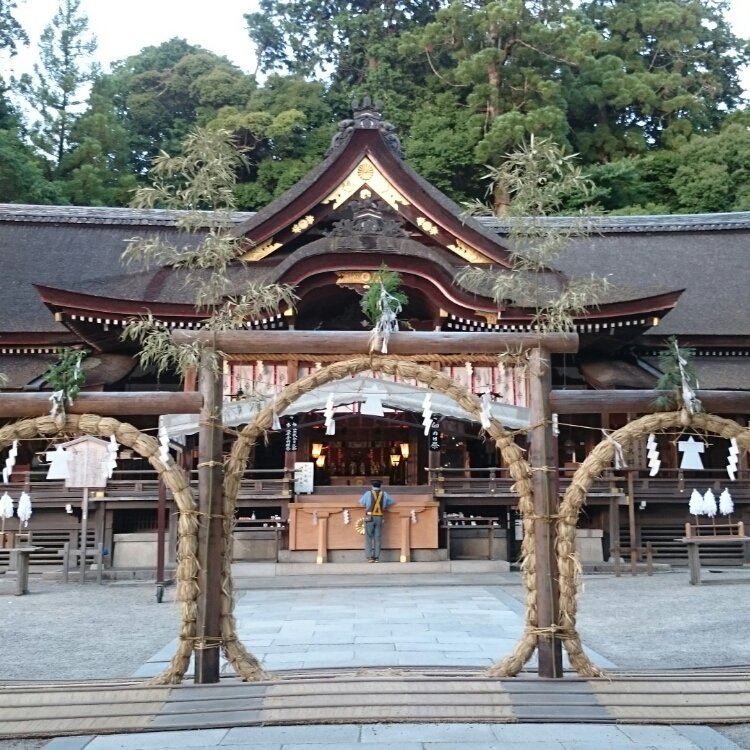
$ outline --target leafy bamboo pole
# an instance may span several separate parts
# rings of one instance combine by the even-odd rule
[[[501,166],[491,167],[486,177],[490,181],[489,195],[499,187],[510,197],[501,219],[510,239],[510,269],[491,267],[468,267],[457,273],[456,282],[472,291],[488,290],[498,306],[511,304],[535,310],[530,323],[532,330],[542,333],[573,331],[577,317],[584,316],[588,308],[599,303],[608,289],[607,279],[594,277],[567,279],[554,269],[554,262],[561,257],[573,240],[586,237],[591,231],[592,210],[582,211],[576,216],[555,220],[560,214],[566,199],[573,195],[584,199],[591,194],[593,183],[584,176],[573,155],[566,155],[561,147],[548,139],[537,139],[533,136],[515,152],[509,153]],[[478,201],[468,206],[468,212],[473,215],[496,215],[490,207]]]
[[[186,243],[179,247],[158,237],[133,238],[124,254],[125,262],[140,262],[146,269],[151,265],[166,266],[185,273],[185,289],[192,295],[196,309],[203,317],[199,324],[204,330],[221,331],[243,328],[249,320],[275,315],[283,305],[293,307],[297,298],[290,286],[254,281],[241,258],[245,240],[234,233],[234,191],[236,171],[244,165],[244,155],[230,132],[225,130],[197,129],[185,139],[181,156],[173,156],[163,153],[155,160],[151,171],[152,185],[138,190],[132,205],[137,208],[182,209],[176,224],[186,235]],[[170,369],[183,377],[207,360],[217,374],[221,371],[222,353],[197,344],[176,345],[164,323],[149,314],[128,322],[122,338],[140,343],[139,359],[143,367],[153,366],[160,372]],[[231,568],[234,513],[225,513],[223,520],[223,551],[221,564],[220,625],[222,650],[227,658],[245,679],[264,677],[260,663],[239,641],[236,630]],[[179,682],[187,669],[198,633],[198,591],[193,588],[183,602],[181,641],[168,669],[153,681],[160,683]],[[183,546],[177,574],[178,580],[189,577],[199,569],[197,536]],[[211,523],[210,517],[200,521],[206,524]],[[229,504],[225,495],[224,508]]]
[[[472,291],[491,295],[500,309],[507,305],[534,309],[529,328],[539,334],[574,331],[576,318],[583,316],[589,307],[599,303],[608,286],[606,280],[598,278],[568,279],[553,266],[572,240],[586,236],[590,231],[589,211],[561,221],[553,219],[562,211],[564,199],[573,195],[585,199],[591,192],[591,182],[585,178],[572,155],[567,155],[552,141],[531,137],[529,142],[507,156],[501,166],[490,168],[488,195],[504,194],[508,199],[499,218],[505,223],[510,242],[510,268],[487,267],[467,267],[457,274],[456,282]],[[491,676],[516,675],[540,643],[540,638],[549,637],[548,627],[540,628],[540,587],[555,587],[551,576],[542,581],[537,574],[536,539],[537,505],[534,501],[518,504],[523,520],[522,569],[526,593],[526,625],[524,635],[512,652],[488,671]],[[575,631],[568,632],[559,624],[566,622],[566,609],[575,605],[560,600],[559,610],[550,625],[564,643],[572,660],[577,658],[580,641]],[[531,352],[508,352],[501,356],[501,362],[522,367],[533,361]],[[494,210],[478,201],[469,207],[469,213],[476,215],[494,215]],[[552,520],[553,507],[549,506],[544,512]],[[540,355],[535,361],[545,367]],[[540,472],[549,467],[536,467]]]

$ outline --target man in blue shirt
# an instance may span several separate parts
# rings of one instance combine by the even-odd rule
[[[381,481],[376,479],[371,481],[371,489],[364,493],[358,503],[366,509],[365,524],[365,551],[368,562],[379,562],[381,549],[382,529],[384,517],[384,511],[396,502],[389,494],[381,488]]]

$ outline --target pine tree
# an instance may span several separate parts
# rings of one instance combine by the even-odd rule
[[[41,35],[39,43],[39,53],[40,63],[35,64],[33,75],[24,74],[19,81],[19,91],[39,117],[34,124],[31,137],[34,144],[49,160],[51,177],[57,177],[64,157],[68,151],[72,129],[79,117],[87,85],[96,79],[99,72],[98,66],[92,62],[92,56],[96,48],[96,40],[88,31],[88,18],[80,12],[80,0],[60,0],[56,13]]]

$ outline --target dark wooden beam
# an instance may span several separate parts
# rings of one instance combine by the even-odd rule
[[[561,414],[602,413],[623,413],[636,412],[649,413],[655,411],[655,401],[663,393],[653,390],[553,390],[550,395],[550,406],[552,411]],[[695,392],[702,403],[704,411],[717,414],[727,414],[750,413],[750,391],[722,391],[700,390]]]
[[[210,345],[227,354],[331,354],[364,355],[369,353],[370,332],[323,331],[230,331],[218,333],[178,330],[173,332],[173,340],[179,344],[198,342]],[[400,331],[391,335],[388,344],[388,354],[498,354],[507,350],[531,349],[543,346],[547,351],[557,353],[575,353],[578,349],[578,335],[573,333],[539,335],[530,333],[468,332],[428,332]]]
[[[529,459],[533,472],[534,516],[534,540],[538,629],[550,631],[538,637],[538,676],[548,678],[563,678],[562,643],[553,628],[559,622],[559,590],[555,548],[555,521],[559,499],[554,489],[554,472],[550,470],[552,463],[552,434],[549,404],[549,395],[551,387],[551,373],[548,353],[538,349],[531,352],[530,370],[533,374],[530,380],[529,391],[532,428],[529,434]]]
[[[66,411],[71,414],[95,414],[107,416],[161,415],[166,414],[197,414],[201,412],[202,397],[199,392],[150,392],[83,392],[78,395],[72,405],[66,407]],[[16,393],[0,393],[0,418],[28,418],[42,416],[50,412],[50,392]]]
[[[221,415],[222,393],[222,376],[214,372],[209,353],[204,351],[199,374],[199,388],[203,398],[203,408],[200,414],[198,480],[199,499],[198,558],[197,641],[195,647],[195,684],[217,683],[220,678],[220,636],[222,583],[223,535],[222,501],[223,457],[222,451],[223,439]]]

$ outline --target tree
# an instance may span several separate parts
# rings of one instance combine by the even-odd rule
[[[400,45],[404,35],[430,22],[444,2],[440,0],[400,0],[343,2],[339,0],[261,0],[259,12],[246,15],[249,35],[256,48],[260,72],[282,72],[310,79],[314,77],[326,81],[326,96],[338,119],[348,116],[351,99],[369,95],[387,106],[390,120],[406,134],[415,104],[427,94],[425,83],[430,71],[428,61],[414,50]]]
[[[115,114],[129,134],[134,168],[138,176],[145,176],[154,157],[162,150],[172,153],[179,151],[183,140],[191,130],[210,121],[222,106],[243,106],[256,86],[254,78],[245,74],[227,59],[178,38],[174,38],[157,46],[146,47],[139,53],[113,65],[113,72],[101,81],[110,90]]]
[[[488,164],[497,167],[507,152],[532,135],[553,137],[557,142],[566,143],[568,136],[567,107],[562,87],[565,71],[575,66],[595,33],[573,9],[567,0],[541,0],[534,2],[519,0],[496,0],[492,2],[466,3],[455,0],[436,14],[434,21],[404,36],[404,46],[419,52],[428,61],[433,74],[430,87],[453,94],[461,114],[455,119],[454,138],[472,145],[474,165]],[[508,198],[499,193],[495,198],[498,209]]]
[[[53,184],[46,180],[42,159],[24,142],[22,128],[18,114],[9,102],[3,89],[0,93],[0,202],[43,204],[59,203],[63,200]]]
[[[92,89],[88,109],[76,123],[71,132],[71,148],[64,158],[59,171],[58,187],[69,202],[75,205],[123,206],[128,204],[137,185],[129,134],[112,106],[110,80],[106,77],[97,81]]]
[[[737,107],[743,98],[738,72],[750,61],[748,43],[733,34],[725,15],[728,8],[728,0],[589,0],[581,8],[599,34],[598,44],[582,60],[580,66],[565,77],[565,96],[568,101],[573,144],[586,162],[603,162],[664,147],[679,147],[694,133],[716,132],[728,113]]]
[[[40,64],[35,64],[33,77],[25,73],[21,78],[19,90],[39,116],[32,130],[32,140],[49,161],[51,175],[57,176],[64,157],[69,150],[71,132],[79,116],[82,94],[86,85],[94,80],[98,73],[98,67],[91,62],[91,57],[96,48],[96,41],[88,32],[88,18],[80,12],[80,0],[61,0],[50,24],[46,26],[40,38],[39,45]]]
[[[0,50],[8,50],[12,56],[17,53],[17,46],[19,43],[24,44],[28,44],[28,36],[13,14],[17,4],[15,0],[0,0]]]
[[[245,167],[239,176],[236,194],[239,208],[257,210],[294,184],[320,161],[330,144],[334,128],[334,117],[322,83],[307,81],[298,76],[284,76],[273,74],[267,78],[262,86],[255,89],[243,107],[226,107],[220,110],[209,125],[232,131],[245,150]]]

